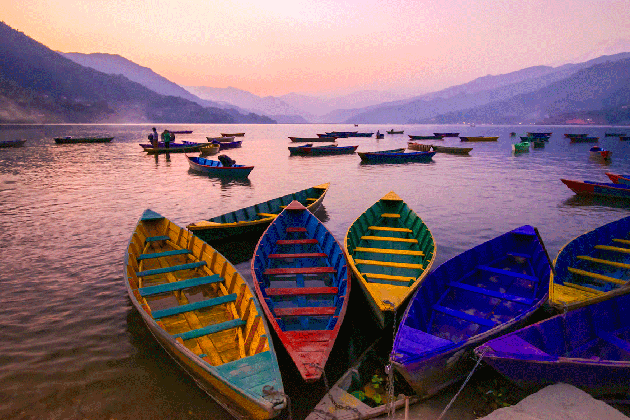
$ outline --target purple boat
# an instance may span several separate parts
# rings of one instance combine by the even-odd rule
[[[236,148],[240,148],[242,145],[242,139],[237,141],[226,142],[212,141],[213,144],[219,144],[220,148],[219,150],[231,149]]]
[[[536,230],[532,226],[524,225],[466,251],[440,265],[423,280],[411,300],[401,320],[395,339],[391,357],[392,364],[419,396],[426,397],[433,395],[449,385],[466,377],[474,367],[475,361],[472,356],[475,348],[491,339],[524,326],[530,316],[547,300],[550,274],[550,264]]]
[[[180,143],[172,142],[170,143],[167,149],[164,142],[159,142],[157,147],[153,147],[153,145],[149,143],[139,144],[148,154],[169,153],[181,153],[199,151],[200,147],[206,145],[201,143],[187,142],[185,141]]]
[[[483,356],[483,360],[503,375],[523,388],[534,390],[559,382],[568,383],[596,396],[619,394],[627,394],[630,382],[630,298],[629,289],[618,289],[617,295],[605,300],[555,316],[486,343],[475,350],[478,356]]]

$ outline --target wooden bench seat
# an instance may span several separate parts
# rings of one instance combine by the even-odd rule
[[[144,287],[138,289],[141,296],[144,297],[162,293],[170,292],[203,285],[222,282],[223,278],[217,274],[214,275],[194,278],[157,285]]]
[[[337,309],[336,307],[299,307],[295,308],[277,308],[273,310],[275,317],[292,316],[329,316],[334,315]]]
[[[380,226],[371,226],[367,228],[370,230],[381,231],[399,232],[410,233],[414,232],[410,229],[406,228],[384,227]]]
[[[186,249],[177,249],[179,250],[174,250],[155,253],[148,254],[144,254],[140,255],[137,259],[138,261],[142,260],[158,258],[172,256],[190,254],[190,251]]]
[[[630,249],[628,248],[624,248],[611,246],[605,245],[596,245],[594,248],[596,249],[610,251],[622,253],[630,253]]]
[[[478,265],[480,266],[475,267],[480,270],[502,275],[519,278],[528,280],[534,282],[538,282],[537,278],[529,275],[501,269],[496,268],[483,265]]]
[[[286,230],[287,233],[303,232],[307,232],[307,229],[304,227],[287,227]]]
[[[231,294],[183,305],[173,307],[161,310],[152,311],[152,315],[154,319],[157,319],[205,308],[216,306],[236,301],[237,297],[236,293]]]
[[[141,271],[136,274],[138,278],[139,277],[149,276],[159,274],[169,273],[178,271],[195,269],[203,266],[207,265],[207,261],[196,261],[198,262],[189,263],[167,267],[152,269]]]
[[[375,236],[363,236],[362,235],[361,240],[372,241],[376,241],[397,242],[414,243],[418,243],[418,239],[408,238],[387,237]]]
[[[371,265],[375,265],[387,267],[403,268],[414,269],[423,269],[423,265],[421,264],[405,263],[391,262],[372,260],[355,259],[355,264],[360,265],[358,264]]]
[[[270,213],[257,213],[258,216],[263,218],[276,217],[277,215],[278,214]]]
[[[273,259],[277,259],[300,258],[326,258],[328,254],[322,253],[292,253],[288,254],[272,254],[268,255],[268,258]]]
[[[613,238],[612,241],[624,244],[629,244],[630,246],[630,240],[625,239]]]
[[[403,255],[422,256],[426,255],[422,251],[414,250],[402,250],[382,248],[360,247],[356,247],[354,251],[357,252],[364,252],[371,253],[388,254]]]
[[[274,275],[297,274],[317,274],[332,273],[336,273],[335,267],[288,267],[286,268],[274,268],[266,269],[263,274],[268,275]]]
[[[620,279],[607,276],[598,273],[594,273],[580,269],[576,269],[572,267],[567,267],[567,270],[572,273],[596,279],[602,281],[616,284],[620,285],[624,285],[628,282]]]
[[[411,286],[415,282],[416,278],[414,277],[398,276],[382,274],[372,273],[362,273],[366,279],[366,281],[376,283],[397,285],[406,287]]]
[[[630,264],[623,263],[619,262],[595,258],[589,256],[579,255],[581,256],[577,256],[577,258],[583,260],[591,262],[603,264],[612,266],[625,269],[630,269]]]
[[[497,324],[493,321],[488,319],[478,317],[461,311],[455,310],[441,306],[436,304],[437,305],[433,305],[433,309],[439,312],[441,312],[454,317],[466,320],[470,322],[485,326],[492,328]]]
[[[319,240],[315,239],[284,239],[282,240],[277,240],[276,243],[278,245],[300,245],[313,244],[317,244]]]
[[[401,214],[382,213],[381,216],[383,218],[398,218],[402,217],[399,215]]]
[[[458,282],[452,281],[449,284],[450,287],[454,287],[460,289],[485,295],[501,299],[520,303],[528,305],[534,304],[532,299],[505,293],[498,292]]]
[[[597,330],[596,335],[608,343],[625,351],[630,353],[630,343],[617,337],[611,333],[606,331],[601,330]]]
[[[166,235],[161,236],[147,237],[145,240],[145,242],[152,242],[168,240],[170,239],[170,237]]]
[[[196,338],[222,331],[233,328],[243,327],[246,323],[243,319],[234,319],[229,321],[228,321],[217,324],[213,324],[197,329],[178,334],[174,334],[173,337],[178,338],[185,340]]]
[[[338,287],[297,287],[295,288],[266,288],[265,291],[268,296],[293,296],[306,295],[329,294],[334,295],[338,294]]]

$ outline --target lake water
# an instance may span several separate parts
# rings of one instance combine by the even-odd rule
[[[185,154],[149,156],[137,144],[146,141],[152,125],[51,125],[43,126],[0,126],[0,140],[28,139],[23,149],[0,149],[0,241],[0,418],[23,419],[230,419],[229,415],[208,397],[161,350],[129,303],[123,281],[123,254],[132,231],[143,210],[150,207],[181,226],[325,182],[332,183],[318,216],[341,243],[350,224],[368,207],[392,189],[412,207],[427,224],[437,242],[437,265],[469,248],[523,224],[537,226],[552,259],[566,242],[583,232],[630,214],[628,202],[578,197],[559,181],[563,178],[608,182],[605,172],[630,173],[630,144],[604,135],[605,131],[621,131],[612,127],[467,126],[295,125],[169,125],[172,130],[194,129],[193,135],[177,135],[177,140],[203,141],[222,132],[245,131],[242,148],[225,152],[239,163],[256,165],[248,180],[221,181],[190,172]],[[385,135],[385,139],[365,138],[339,139],[338,145],[359,145],[358,152],[407,146],[408,134],[427,135],[435,131],[500,137],[497,143],[462,143],[456,138],[448,138],[438,144],[474,147],[469,156],[436,154],[431,163],[365,165],[356,154],[327,157],[290,157],[288,136],[312,137],[327,130],[384,131],[393,128],[406,130],[404,135]],[[321,385],[316,392],[300,383],[286,360],[281,360],[285,389],[293,400],[293,418],[303,418],[321,397]],[[522,136],[527,131],[553,131],[546,148],[516,155],[512,154],[510,131]],[[589,160],[589,144],[571,144],[562,134],[583,132],[600,137],[599,145],[614,152],[611,163]],[[89,136],[107,134],[116,136],[109,144],[55,145],[54,136]],[[344,371],[348,347],[331,354],[330,381]],[[344,343],[360,342],[363,335],[348,326]],[[248,260],[236,265],[243,276],[251,280]]]

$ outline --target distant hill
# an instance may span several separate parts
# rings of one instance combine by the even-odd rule
[[[275,122],[267,117],[238,116],[218,108],[205,107],[183,98],[161,95],[121,75],[111,75],[79,65],[0,21],[0,122],[32,122],[36,123],[55,122],[151,122],[174,123],[223,123],[246,122]]]
[[[550,84],[533,92],[517,95],[511,98],[460,111],[443,114],[422,121],[428,123],[482,122],[489,123],[532,123],[544,121],[548,123],[565,123],[572,120],[590,118],[592,123],[607,124],[619,124],[630,119],[630,58],[620,60],[606,61],[598,60],[598,64],[582,69],[568,77]]]

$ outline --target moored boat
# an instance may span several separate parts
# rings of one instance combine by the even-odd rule
[[[566,133],[565,132],[564,137],[569,138],[583,138],[588,136],[588,134],[584,133]]]
[[[229,178],[246,177],[250,174],[254,167],[255,166],[250,166],[238,164],[234,164],[230,166],[224,166],[220,160],[214,160],[201,157],[195,157],[187,156],[189,164],[191,170],[211,176]],[[222,154],[219,159],[223,156]]]
[[[605,183],[589,181],[579,181],[575,180],[561,179],[564,184],[575,193],[579,195],[592,196],[599,196],[615,198],[622,198],[626,199],[630,198],[630,185],[610,183]]]
[[[435,132],[436,133],[432,133],[436,136],[445,137],[459,137],[459,132],[456,133],[454,132],[439,133]]]
[[[530,137],[544,137],[548,138],[551,137],[552,133],[553,132],[527,132],[527,136]]]
[[[157,147],[155,147],[151,144],[140,144],[144,151],[149,154],[170,153],[179,153],[192,152],[199,151],[204,144],[200,143],[190,142],[185,141],[181,143],[171,142],[167,148],[164,142],[159,142]]]
[[[242,147],[242,140],[237,140],[233,141],[226,141],[228,142],[222,141],[213,141],[212,144],[218,144],[220,148],[219,150],[224,150],[229,149],[238,148]]]
[[[554,262],[554,271],[551,276],[549,300],[552,305],[560,310],[571,310],[604,299],[608,296],[616,294],[622,289],[627,289],[630,265],[630,217],[625,217],[599,227],[576,237],[561,248]],[[630,186],[625,186],[629,198],[630,196]]]
[[[460,136],[460,141],[465,142],[483,142],[498,141],[498,136]]]
[[[630,175],[620,174],[615,174],[607,172],[606,173],[606,174],[613,183],[618,184],[630,184]]]
[[[571,137],[570,139],[570,143],[593,143],[598,142],[599,138],[599,137],[586,136],[584,137]]]
[[[240,132],[238,133],[219,133],[224,137],[244,137],[245,135],[245,133],[244,132]]]
[[[408,152],[383,151],[379,152],[357,152],[363,162],[372,163],[394,163],[417,162],[430,162],[435,154],[437,152],[431,151],[420,151]]]
[[[404,134],[404,130],[398,130],[390,129],[392,130],[387,130],[386,133],[389,134]]]
[[[538,138],[534,138],[530,143],[532,147],[532,148],[537,149],[544,148],[545,146],[546,141],[542,139]]]
[[[412,140],[443,140],[443,136],[433,135],[434,136],[426,135],[408,135],[411,141]]]
[[[425,144],[417,143],[409,140],[408,145],[408,149],[418,151],[424,151],[426,152],[431,151],[431,144]]]
[[[124,257],[124,282],[130,300],[151,333],[172,359],[184,369],[204,391],[235,417],[264,420],[277,416],[286,405],[282,381],[274,347],[260,307],[248,284],[228,260],[203,241],[152,210],[146,210],[142,215],[132,235]]]
[[[355,152],[359,145],[353,146],[338,146],[334,145],[328,146],[315,146],[307,144],[303,146],[289,147],[290,155],[318,156],[325,155],[330,155],[351,154]]]
[[[204,220],[189,224],[187,228],[202,239],[212,245],[229,240],[238,239],[258,241],[263,232],[282,210],[286,206],[294,200],[299,201],[312,212],[316,211],[321,205],[330,184],[325,183],[268,200],[264,202],[223,214]]]
[[[577,387],[596,397],[610,397],[616,395],[627,395],[630,376],[630,294],[624,294],[611,297],[607,300],[576,309],[550,318],[490,341],[477,348],[475,352],[489,365],[522,388],[533,393],[545,386],[561,382]]]
[[[617,137],[626,136],[626,134],[625,133],[615,132],[606,132],[605,135],[605,137]]]
[[[211,143],[209,144],[202,145],[199,149],[201,157],[202,156],[207,156],[214,155],[218,153],[220,149],[220,145],[218,144]]]
[[[530,143],[526,141],[522,141],[522,142],[512,144],[512,151],[516,153],[529,152],[530,144]]]
[[[0,148],[14,148],[21,147],[25,144],[26,140],[24,139],[20,139],[18,140],[6,140],[0,141]]]
[[[349,227],[344,240],[344,246],[352,273],[362,289],[371,308],[378,325],[382,328],[393,323],[397,313],[402,308],[429,271],[435,259],[436,247],[432,234],[419,216],[395,193],[391,191],[362,213]]]
[[[470,154],[468,153],[474,149],[471,147],[457,147],[449,146],[435,145],[431,145],[432,149],[437,152],[440,153],[457,154],[461,155],[465,155]]]
[[[424,279],[413,296],[401,320],[395,339],[391,356],[392,364],[419,396],[427,397],[464,378],[473,370],[475,361],[472,357],[473,349],[488,340],[524,325],[530,317],[547,300],[550,265],[543,247],[533,226],[524,225],[468,250],[440,265]]]
[[[630,141],[630,136],[625,136],[625,135],[623,136],[619,136],[620,141]]]
[[[334,131],[332,132],[326,132],[326,135],[333,137],[342,138],[347,138],[352,136],[358,133],[358,131]]]
[[[179,131],[170,131],[170,133],[175,134],[192,134],[193,132],[193,130],[181,130]]]
[[[305,381],[310,382],[320,379],[346,313],[350,289],[350,277],[344,252],[333,236],[319,220],[298,201],[292,201],[274,220],[261,237],[256,247],[251,264],[253,282],[262,307],[272,327]]]
[[[54,138],[55,143],[60,144],[66,144],[87,143],[107,143],[112,141],[114,137],[76,137],[66,136],[68,137]]]
[[[207,141],[210,142],[233,142],[235,138],[234,136],[224,137],[225,136],[220,136],[218,137],[206,137]]]
[[[336,136],[332,136],[314,137],[295,137],[289,136],[289,139],[293,142],[303,142],[307,143],[318,142],[334,142],[337,138]]]
[[[606,150],[598,146],[594,146],[589,149],[590,157],[593,159],[599,160],[608,161],[611,159],[612,155],[612,151]]]

